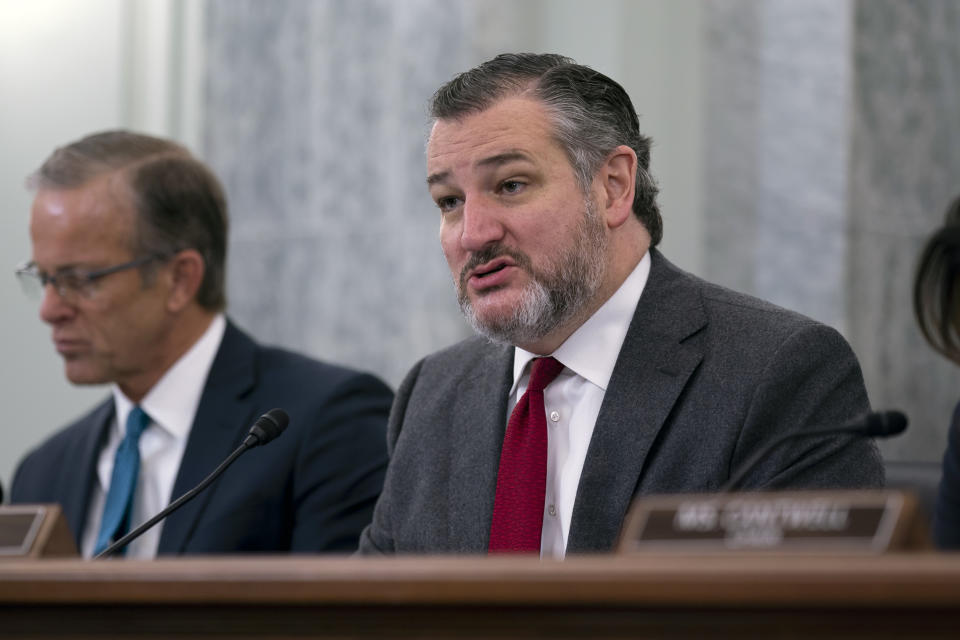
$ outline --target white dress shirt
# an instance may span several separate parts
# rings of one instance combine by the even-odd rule
[[[576,495],[587,451],[604,396],[618,356],[649,274],[651,260],[648,252],[615,293],[551,355],[566,367],[544,391],[544,398],[548,436],[547,479],[541,545],[541,557],[564,557]],[[509,405],[510,412],[526,390],[529,380],[529,364],[537,355],[515,347],[514,366],[514,380]]]
[[[198,341],[166,371],[160,379],[148,392],[139,405],[152,420],[139,439],[140,465],[130,521],[131,530],[170,504],[174,484],[207,377],[222,340],[226,325],[224,315],[218,314]],[[134,405],[114,383],[112,389],[115,405],[115,418],[109,429],[108,439],[100,454],[94,486],[82,540],[82,554],[86,559],[93,555],[117,450],[125,434],[127,417]],[[156,556],[163,523],[162,521],[127,546],[126,557],[148,559]]]

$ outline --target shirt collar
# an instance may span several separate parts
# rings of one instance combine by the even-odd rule
[[[651,261],[648,251],[614,294],[555,351],[552,355],[575,373],[605,391],[607,387],[638,302],[649,276]],[[516,391],[528,363],[538,355],[515,346],[514,361],[514,378],[511,394]]]
[[[150,417],[153,422],[178,439],[185,439],[191,428],[209,372],[225,332],[226,322],[224,314],[217,314],[203,334],[163,375],[140,402],[140,406]],[[124,435],[127,416],[134,405],[122,392],[115,383],[112,388],[120,434]]]

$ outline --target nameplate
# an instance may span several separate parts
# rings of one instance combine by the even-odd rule
[[[0,558],[70,556],[77,556],[77,551],[68,527],[58,505],[11,505],[0,507]]]
[[[623,552],[676,550],[686,552],[730,550],[735,551],[844,551],[881,552],[894,548],[911,548],[928,546],[913,495],[898,491],[806,491],[802,492],[763,492],[720,495],[680,495],[643,498],[636,501],[628,516],[618,549]]]

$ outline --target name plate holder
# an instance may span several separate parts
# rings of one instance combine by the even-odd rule
[[[15,558],[66,557],[76,557],[78,553],[71,533],[59,505],[18,505],[0,506],[0,560]]]
[[[654,496],[636,499],[628,514],[617,548],[619,553],[676,551],[687,553],[725,551],[758,551],[811,553],[844,552],[880,553],[891,550],[923,550],[932,547],[928,531],[914,495],[903,491],[793,491],[789,492],[752,492],[725,494],[697,494]]]

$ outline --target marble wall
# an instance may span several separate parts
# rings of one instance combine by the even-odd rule
[[[505,27],[491,18],[504,8],[502,2],[478,4],[445,0],[299,2],[295,1],[209,0],[207,18],[207,86],[204,155],[223,180],[231,201],[231,240],[228,277],[230,315],[264,341],[293,347],[318,357],[377,372],[395,386],[416,359],[471,333],[457,310],[452,284],[437,238],[439,215],[424,185],[424,145],[428,128],[427,99],[441,83],[496,51]]]
[[[713,279],[800,311],[838,328],[848,337],[861,362],[872,404],[877,408],[900,408],[911,417],[909,433],[881,445],[890,459],[938,460],[943,450],[952,406],[960,397],[960,372],[926,348],[912,318],[911,287],[916,258],[928,234],[938,223],[950,199],[960,192],[960,5],[950,0],[865,0],[842,2],[831,0],[734,0],[708,4],[705,19],[704,262]]]
[[[706,5],[705,36],[705,213],[705,263],[711,279],[800,311],[844,331],[847,128],[847,99],[850,75],[848,59],[850,3],[833,0],[735,0]]]
[[[946,432],[953,406],[960,398],[960,370],[927,349],[913,319],[911,303],[912,280],[917,257],[929,234],[940,225],[948,202],[960,193],[960,4],[952,0],[930,0],[909,3],[892,0],[860,0],[855,6],[853,51],[854,68],[848,210],[849,234],[847,315],[850,329],[849,336],[863,364],[871,399],[877,407],[902,407],[912,419],[909,434],[884,445],[888,457],[937,459],[946,443]]]

